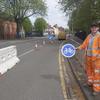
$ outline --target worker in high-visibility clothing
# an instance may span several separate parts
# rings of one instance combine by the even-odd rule
[[[100,32],[98,31],[99,29],[99,27],[97,23],[93,24],[92,23],[90,30],[91,30],[91,34],[89,34],[83,43],[83,44],[76,48],[76,50],[80,50],[85,49],[85,56],[86,54],[85,58],[86,56],[85,61],[85,65],[87,77],[87,84],[92,87],[93,91],[93,95],[98,95],[96,94],[100,93]]]

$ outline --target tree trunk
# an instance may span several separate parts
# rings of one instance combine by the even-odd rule
[[[24,32],[23,28],[22,21],[21,19],[17,19],[15,20],[17,24],[17,38],[25,37],[24,36]]]

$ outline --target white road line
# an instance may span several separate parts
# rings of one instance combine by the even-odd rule
[[[30,53],[34,51],[35,49],[34,48],[18,56],[19,58]],[[40,47],[44,47],[41,45],[36,48]]]
[[[34,51],[34,49],[32,49],[18,56],[20,58],[21,57]]]
[[[81,44],[76,41],[72,39],[71,40],[73,41],[79,45]]]

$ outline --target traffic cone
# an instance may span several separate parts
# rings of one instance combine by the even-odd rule
[[[44,46],[46,44],[44,39],[43,44]]]
[[[35,47],[36,49],[38,46],[36,42]]]

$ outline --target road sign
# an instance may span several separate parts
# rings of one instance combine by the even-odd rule
[[[52,35],[48,35],[48,39],[51,40],[55,39],[54,38],[54,36]]]
[[[62,55],[68,58],[70,58],[74,56],[76,51],[74,46],[71,44],[66,44],[62,46],[61,51]]]

